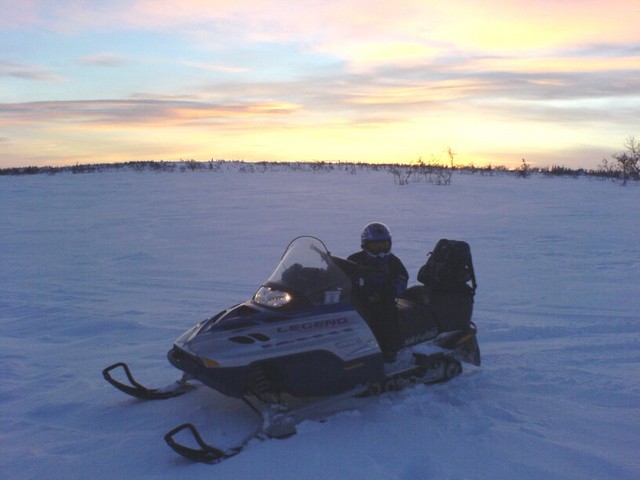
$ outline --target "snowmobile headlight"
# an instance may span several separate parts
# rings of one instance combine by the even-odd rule
[[[293,297],[290,293],[268,287],[261,287],[254,296],[255,303],[265,306],[275,308],[281,307],[291,302]]]

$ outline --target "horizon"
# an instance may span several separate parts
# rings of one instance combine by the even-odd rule
[[[180,161],[187,157],[203,163],[213,158],[233,158],[248,162],[313,162],[387,164],[411,164],[418,161],[447,163],[449,148],[455,153],[455,165],[519,167],[523,159],[533,167],[564,166],[574,169],[592,169],[624,148],[625,138],[640,134],[640,33],[637,28],[640,4],[623,0],[554,3],[492,0],[481,5],[466,0],[451,6],[433,1],[405,0],[391,4],[351,0],[307,6],[276,0],[226,2],[197,0],[160,2],[108,0],[99,4],[36,0],[26,5],[0,0],[4,14],[0,20],[0,168],[49,167],[144,161]]]
[[[234,168],[246,173],[263,173],[269,170],[280,171],[279,167],[288,168],[292,171],[309,171],[300,169],[310,168],[310,171],[326,171],[345,168],[354,173],[358,170],[384,170],[394,174],[395,180],[402,185],[413,181],[420,182],[415,176],[410,182],[409,178],[412,173],[426,176],[427,182],[448,185],[451,180],[445,181],[443,175],[451,175],[456,172],[476,173],[493,175],[502,173],[511,174],[526,178],[533,174],[557,176],[591,176],[607,178],[612,180],[621,179],[622,171],[602,164],[595,168],[587,169],[581,167],[573,168],[561,165],[534,166],[525,162],[516,167],[489,164],[481,166],[470,165],[417,162],[407,163],[385,163],[313,161],[249,161],[238,159],[213,159],[207,160],[182,159],[178,160],[146,160],[94,163],[78,163],[71,165],[51,165],[15,167],[0,167],[0,176],[17,176],[39,174],[54,174],[68,172],[85,174],[124,170],[140,172],[144,171],[161,172],[192,172],[211,171],[220,172],[221,167]],[[259,170],[253,170],[254,166],[260,166]],[[244,170],[246,164],[251,170]]]

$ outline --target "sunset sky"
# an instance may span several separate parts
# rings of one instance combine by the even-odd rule
[[[0,0],[0,167],[151,160],[197,160],[403,162],[446,158],[447,147],[455,151],[457,164],[517,166],[523,159],[535,166],[597,167],[604,158],[621,151],[628,136],[640,137],[640,0],[499,0],[471,1],[401,0],[397,1],[331,0],[176,0]]]

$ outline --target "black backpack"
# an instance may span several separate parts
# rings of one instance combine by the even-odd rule
[[[470,248],[468,242],[444,239],[440,239],[433,250],[427,256],[427,262],[419,269],[417,280],[430,288],[435,292],[444,293],[461,293],[468,292],[473,296],[477,287]]]

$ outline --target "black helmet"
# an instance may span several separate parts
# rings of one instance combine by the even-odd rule
[[[361,235],[361,248],[371,255],[374,256],[386,256],[390,252],[392,243],[391,232],[384,223],[374,222],[375,223],[370,223],[363,228]]]

